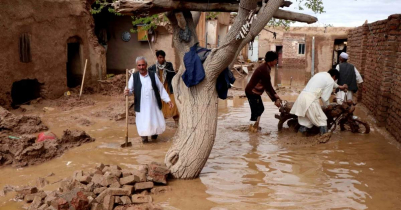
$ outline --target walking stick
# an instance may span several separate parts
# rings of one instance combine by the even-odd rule
[[[131,147],[132,145],[132,143],[130,142],[128,142],[128,102],[129,104],[128,99],[128,95],[125,96],[126,100],[125,102],[126,108],[126,128],[125,139],[125,143],[122,144],[121,147]],[[128,80],[129,74],[128,69],[126,69],[126,89],[128,89]]]
[[[83,75],[81,86],[80,92],[79,99],[80,100],[82,94],[84,82],[86,71],[87,64],[87,60],[86,58],[85,63]]]

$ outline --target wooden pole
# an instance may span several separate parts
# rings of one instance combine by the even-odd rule
[[[87,60],[86,58],[85,63],[83,75],[81,86],[80,92],[79,99],[80,100],[82,94],[84,82],[86,73],[87,64]]]
[[[129,103],[128,99],[128,95],[126,95],[126,128],[125,141],[125,145],[127,148],[128,144],[128,103]],[[126,69],[126,89],[128,89],[128,78],[129,76],[128,69]]]

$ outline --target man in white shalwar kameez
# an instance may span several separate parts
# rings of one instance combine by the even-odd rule
[[[348,91],[346,92],[339,90],[336,95],[336,100],[338,104],[342,104],[344,100],[352,100],[353,98],[353,94],[357,92],[358,88],[358,84],[362,83],[363,79],[356,67],[351,64],[347,62],[349,57],[347,53],[343,52],[339,55],[340,64],[336,65],[336,69],[340,72],[337,83],[340,85],[347,84],[348,86]]]
[[[136,125],[139,136],[141,136],[144,143],[148,141],[148,136],[151,136],[152,140],[157,139],[157,136],[165,131],[165,120],[161,109],[162,105],[161,100],[165,101],[171,109],[173,106],[169,97],[160,80],[154,72],[148,72],[147,67],[147,60],[143,57],[137,57],[136,62],[138,71],[133,73],[130,78],[128,84],[128,90],[125,90],[125,95],[130,94],[135,94]]]
[[[293,106],[290,113],[298,116],[298,121],[301,126],[299,130],[300,133],[305,133],[307,130],[307,128],[312,128],[314,124],[314,126],[320,127],[320,133],[322,134],[327,133],[327,118],[323,111],[319,102],[320,97],[324,105],[325,106],[329,105],[329,100],[334,88],[344,89],[348,86],[338,86],[335,80],[339,77],[339,73],[336,69],[332,69],[327,72],[323,72],[315,74],[310,80],[298,97]]]

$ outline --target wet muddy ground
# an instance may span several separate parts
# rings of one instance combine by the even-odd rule
[[[248,133],[246,129],[250,115],[249,105],[246,98],[241,98],[237,95],[231,99],[219,102],[219,117],[216,141],[209,159],[199,178],[194,180],[173,180],[168,183],[174,189],[170,192],[154,197],[154,201],[167,209],[211,209],[215,210],[230,209],[401,209],[401,151],[399,145],[384,131],[373,124],[373,120],[362,106],[357,106],[356,115],[370,120],[372,131],[368,135],[337,131],[328,143],[314,145],[308,142],[309,138],[299,139],[294,132],[277,132],[277,120],[273,115],[279,111],[271,102],[265,101],[265,111],[262,116],[260,133]],[[22,168],[5,167],[0,170],[0,186],[29,184],[34,185],[38,177],[45,177],[52,173],[56,174],[47,178],[53,184],[46,186],[44,190],[52,190],[58,187],[57,181],[70,175],[75,171],[94,167],[96,163],[115,164],[128,168],[136,168],[140,164],[156,161],[163,162],[165,153],[171,144],[170,140],[175,131],[173,120],[167,120],[167,131],[159,137],[158,141],[143,145],[136,133],[135,124],[129,124],[130,133],[129,140],[133,142],[133,147],[123,149],[118,146],[124,141],[124,132],[125,120],[118,121],[98,114],[107,107],[124,107],[124,99],[119,96],[90,95],[84,97],[96,102],[69,109],[41,110],[49,104],[43,103],[32,105],[31,110],[27,110],[24,114],[38,114],[42,120],[56,135],[60,136],[65,129],[79,129],[84,130],[97,141],[67,151],[62,156],[39,165]],[[11,193],[4,197],[0,197],[0,209],[23,209],[23,203],[11,201],[15,194]],[[291,95],[286,98],[291,101],[295,101],[296,95]],[[13,114],[22,114],[18,109]]]

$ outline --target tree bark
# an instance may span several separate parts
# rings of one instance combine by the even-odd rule
[[[164,0],[139,1],[133,0],[120,0],[113,3],[113,5],[117,12],[128,15],[147,16],[154,14],[170,11],[177,10],[186,11],[184,10],[195,11],[204,11],[233,12],[237,12],[239,8],[238,2],[231,0],[232,4],[227,1],[226,3],[207,3],[178,1]],[[316,22],[317,18],[312,16],[300,13],[293,12],[282,10],[277,10],[273,16],[274,18],[281,19],[303,22],[310,24]],[[286,6],[290,5],[288,1],[283,1],[282,5]]]
[[[172,175],[176,178],[189,179],[198,177],[206,162],[212,149],[216,135],[217,123],[218,99],[216,89],[216,81],[219,74],[230,64],[239,48],[244,41],[236,38],[241,27],[245,24],[251,10],[256,10],[258,0],[241,0],[241,5],[236,18],[221,46],[217,49],[213,49],[203,65],[205,70],[205,79],[199,84],[190,88],[186,87],[181,77],[185,70],[183,65],[180,66],[179,70],[173,80],[173,85],[175,94],[176,104],[180,114],[180,122],[171,147],[166,154],[165,161],[166,165],[170,170]],[[193,35],[190,43],[181,42],[178,37],[179,28],[175,13],[170,12],[168,16],[174,30],[173,35],[174,46],[178,50],[181,61],[185,53],[189,51],[190,46],[194,45],[197,41],[195,26],[190,11],[183,11],[186,22]],[[265,15],[259,17],[255,23],[258,27],[251,26],[250,35],[258,34],[262,29],[258,30],[262,24],[266,25],[280,5],[282,4],[283,0],[269,0],[267,4],[264,8]]]

